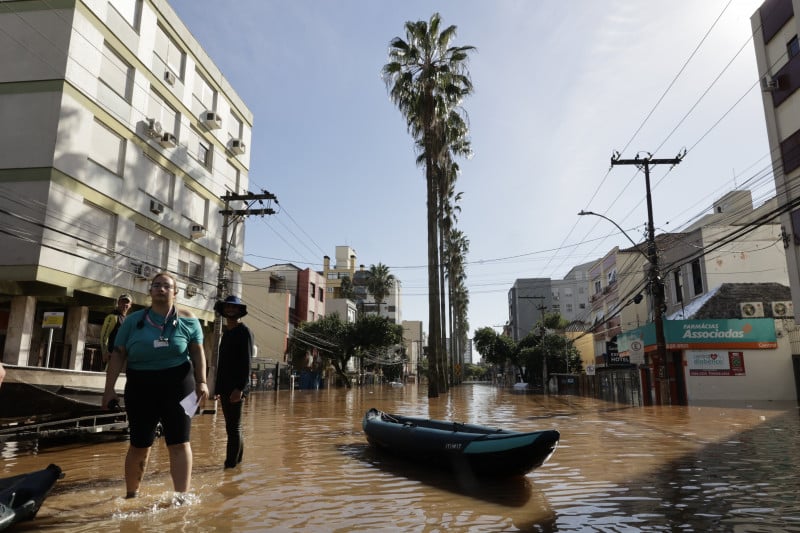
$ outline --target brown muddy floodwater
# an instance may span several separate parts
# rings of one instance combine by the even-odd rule
[[[800,418],[796,404],[776,404],[638,408],[571,396],[519,395],[487,385],[461,385],[438,398],[428,400],[425,388],[414,385],[343,390],[253,392],[245,408],[246,451],[242,467],[223,471],[225,432],[221,412],[196,416],[192,436],[195,463],[192,491],[180,504],[173,499],[164,442],[157,440],[139,498],[125,501],[122,474],[127,441],[1,442],[2,477],[58,464],[65,472],[34,521],[17,525],[13,531],[87,532],[92,531],[148,532],[265,531],[624,531],[800,531]],[[367,446],[360,424],[364,412],[373,406],[388,412],[477,423],[519,430],[553,428],[561,431],[561,445],[548,463],[522,478],[467,487],[443,472],[378,455]]]

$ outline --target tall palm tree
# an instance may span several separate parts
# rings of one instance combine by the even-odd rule
[[[440,360],[442,353],[442,317],[439,305],[440,291],[438,232],[441,165],[443,157],[449,150],[445,126],[452,113],[458,114],[463,98],[472,92],[472,83],[466,66],[468,55],[475,48],[470,46],[449,46],[456,33],[456,27],[452,25],[440,30],[441,19],[439,13],[434,13],[428,21],[406,22],[405,27],[406,38],[395,37],[390,43],[388,63],[383,67],[382,74],[389,90],[390,97],[405,117],[408,129],[414,139],[425,169],[427,209],[429,327],[429,368],[430,372],[428,397],[437,397],[439,393]]]
[[[379,262],[377,265],[371,265],[367,273],[366,280],[366,284],[367,290],[373,297],[377,306],[378,316],[380,316],[380,304],[385,302],[386,298],[394,288],[395,282],[395,276],[389,272],[389,267]]]
[[[464,353],[469,329],[469,325],[466,317],[469,300],[468,291],[465,284],[466,280],[466,273],[464,267],[466,260],[466,255],[469,249],[469,241],[461,231],[453,229],[449,234],[447,246],[449,307],[451,325],[450,332],[453,357],[459,356]],[[459,382],[459,375],[454,370],[453,377],[455,383]]]

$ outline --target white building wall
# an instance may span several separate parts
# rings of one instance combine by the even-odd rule
[[[784,171],[780,144],[788,137],[800,129],[800,91],[796,91],[776,108],[770,91],[763,91],[762,96],[768,140],[771,152],[776,194],[779,205],[784,206],[796,201],[799,195],[797,183],[800,178],[800,168],[793,169],[787,175]],[[758,79],[770,80],[789,60],[786,47],[789,38],[800,33],[800,0],[792,0],[793,15],[768,43],[764,42],[760,10],[767,6],[765,2],[751,17],[751,26],[753,30],[753,41],[758,69]],[[797,309],[800,304],[800,246],[796,240],[797,232],[792,222],[790,212],[781,214],[781,223],[789,239],[789,245],[785,252],[793,303]],[[800,315],[795,319],[800,320]]]
[[[745,375],[737,376],[691,376],[689,367],[683,366],[689,404],[701,401],[724,401],[739,400],[762,401],[797,401],[797,395],[794,378],[794,373],[788,336],[778,337],[778,348],[769,350],[743,350]],[[742,351],[734,349],[718,350],[724,357],[728,351]]]
[[[745,236],[707,254],[703,258],[707,286],[705,292],[724,283],[739,282],[755,283],[766,282],[774,282],[789,286],[789,279],[780,227],[776,224],[768,224],[759,227]],[[707,248],[742,228],[735,226],[710,226],[701,229],[701,240]]]
[[[0,236],[0,246],[6,251],[0,265],[0,280],[45,283],[56,295],[72,298],[78,291],[113,299],[120,291],[133,292],[138,304],[146,300],[146,281],[131,271],[141,243],[135,242],[142,228],[165,242],[166,252],[156,267],[176,272],[182,247],[202,263],[203,281],[198,296],[191,297],[181,290],[179,301],[207,320],[212,320],[222,233],[221,198],[227,191],[242,192],[247,190],[253,116],[165,0],[119,1],[113,4],[105,0],[78,0],[73,8],[55,10],[49,2],[29,1],[4,2],[0,15],[0,117],[6,127],[0,129],[0,207],[11,214],[0,214],[0,225],[17,229],[17,236]],[[75,225],[89,204],[114,215],[109,242],[88,246],[75,239]],[[153,93],[159,93],[180,118],[163,126],[177,135],[178,147],[166,148],[144,132]],[[164,81],[163,65],[154,52],[159,23],[186,55],[181,78],[172,86]],[[98,145],[92,138],[98,122],[122,139],[119,172],[108,171],[89,159]],[[194,78],[199,70],[216,93],[213,108],[223,117],[220,129],[209,129],[201,123],[193,98]],[[130,67],[129,100],[113,92],[99,75],[110,54],[107,45]],[[155,163],[173,175],[166,200],[145,172]],[[243,256],[243,227],[239,227],[229,254],[235,286]],[[212,147],[211,169],[198,162],[197,141],[202,138]],[[133,27],[120,15],[127,5],[141,7],[138,27]],[[229,150],[234,128],[246,145],[245,152],[239,155]],[[198,223],[206,227],[205,237],[191,238],[191,226]],[[150,202],[155,198],[164,205],[162,214],[151,213]],[[28,332],[15,336],[13,349],[26,349],[22,344]],[[195,283],[195,279],[179,275],[179,287]],[[241,131],[231,126],[233,115],[241,122]],[[68,305],[79,309],[84,303],[69,300]],[[97,298],[88,303],[98,308]]]

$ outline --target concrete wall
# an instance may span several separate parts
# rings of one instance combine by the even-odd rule
[[[743,350],[745,375],[729,376],[691,376],[689,367],[683,366],[689,404],[705,400],[754,400],[788,401],[797,400],[795,380],[788,337],[778,338],[778,348],[767,350]],[[727,356],[729,349],[720,349],[719,356]],[[735,349],[729,351],[741,351]]]

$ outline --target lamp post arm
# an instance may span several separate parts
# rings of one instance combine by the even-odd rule
[[[599,217],[604,219],[611,223],[632,243],[633,247],[647,259],[648,263],[652,263],[650,256],[641,250],[639,247],[627,233],[625,230],[618,225],[615,221],[608,217],[604,215],[595,212],[582,210],[577,214],[580,216],[585,216],[590,215]]]

